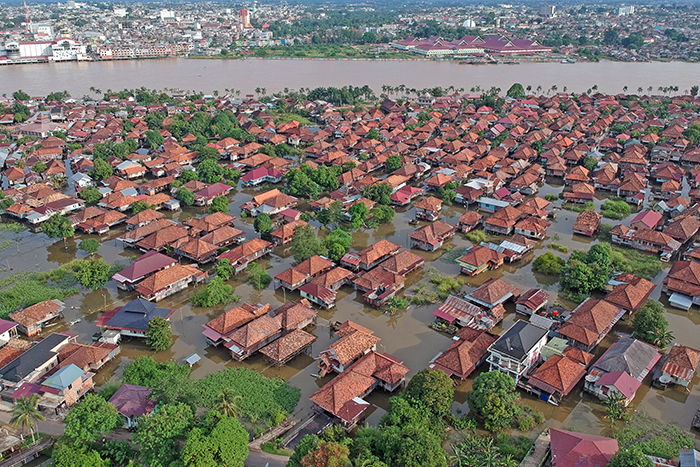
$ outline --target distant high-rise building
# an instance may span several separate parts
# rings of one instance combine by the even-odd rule
[[[555,15],[555,5],[542,5],[540,9],[540,14],[541,16],[550,17],[554,17]]]
[[[635,12],[635,7],[631,5],[629,6],[623,6],[625,5],[618,7],[618,16],[622,16],[633,15]]]
[[[241,9],[240,12],[240,21],[244,28],[247,28],[251,26],[250,19],[250,13],[248,9]]]

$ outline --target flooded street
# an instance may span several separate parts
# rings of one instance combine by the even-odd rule
[[[298,415],[310,411],[308,397],[333,376],[318,380],[311,375],[318,371],[314,357],[331,342],[330,322],[351,320],[374,331],[381,340],[377,350],[399,357],[410,369],[409,377],[427,366],[431,359],[450,345],[451,337],[427,328],[438,305],[414,306],[390,316],[365,305],[361,295],[348,285],[339,290],[337,307],[320,311],[317,326],[312,331],[317,337],[311,356],[300,355],[284,368],[268,367],[259,354],[241,362],[232,362],[226,349],[207,347],[201,326],[234,305],[193,309],[188,300],[201,285],[178,293],[159,302],[157,306],[177,309],[171,319],[174,342],[170,349],[156,354],[158,361],[173,360],[181,363],[185,356],[197,352],[203,359],[193,367],[192,377],[201,377],[224,368],[240,365],[260,371],[266,376],[283,378],[301,389],[301,399],[297,409]],[[410,274],[404,291],[410,292],[416,284],[425,278],[425,271],[430,268],[464,280],[463,292],[471,291],[493,277],[499,277],[524,290],[535,287],[550,291],[550,300],[572,310],[574,304],[557,299],[557,279],[532,272],[531,261],[545,249],[563,257],[569,256],[545,247],[553,241],[573,249],[586,249],[597,240],[571,235],[577,213],[557,209],[546,239],[520,261],[472,278],[459,274],[459,265],[439,260],[445,249],[434,252],[412,251],[426,258],[425,266]],[[78,234],[66,242],[49,240],[44,234],[25,231],[17,234],[5,231],[3,240],[13,240],[12,244],[0,252],[0,280],[21,272],[49,270],[86,255],[76,247],[82,239],[95,236]],[[610,434],[610,421],[604,418],[605,407],[588,394],[583,395],[582,383],[557,407],[521,392],[524,402],[543,412],[549,426],[593,434]],[[93,334],[98,331],[94,321],[101,311],[123,304],[135,298],[135,293],[118,290],[112,280],[106,286],[95,291],[86,291],[66,299],[65,318],[46,331],[66,331],[77,334],[79,342],[89,343]],[[660,420],[676,422],[683,430],[688,430],[696,408],[700,405],[700,387],[697,374],[687,393],[682,387],[661,391],[650,387],[649,376],[632,404]],[[409,234],[416,228],[407,224],[414,216],[414,207],[397,209],[395,221],[375,228],[353,232],[353,250],[360,250],[384,238],[407,247]],[[271,286],[259,292],[245,282],[245,271],[229,281],[242,303],[270,303],[274,309],[288,300],[299,300],[298,292],[274,291]],[[697,347],[700,315],[696,309],[686,312],[667,307],[667,318],[677,342]],[[100,386],[112,378],[120,379],[122,368],[138,356],[152,354],[144,343],[125,339],[120,355],[97,373],[95,383]],[[123,248],[115,239],[126,230],[123,225],[100,237],[102,243],[98,252],[108,263],[126,264],[140,254],[136,250]],[[240,189],[231,193],[229,212],[236,217],[235,226],[245,232],[248,239],[256,237],[251,218],[241,219],[239,206],[266,187],[257,189]],[[279,247],[261,262],[272,277],[294,265],[289,247]],[[388,394],[376,390],[367,400],[373,405],[366,420],[371,424],[377,423],[388,405]],[[466,396],[474,376],[457,387],[455,410],[467,413]],[[182,212],[165,212],[167,217],[180,221],[207,214],[204,208],[187,208]],[[596,349],[596,356],[601,355],[616,338],[615,333],[630,333],[628,323],[622,322]],[[454,224],[465,211],[464,207],[455,204],[442,210],[441,220]],[[558,194],[564,189],[560,182],[548,181],[537,195]],[[499,333],[517,319],[513,304],[508,304],[506,319],[494,330]],[[652,280],[658,287],[650,297],[668,305],[665,297],[661,297],[661,281],[666,273],[666,269]],[[463,234],[457,234],[447,245],[453,248],[466,248],[472,244]],[[596,201],[596,209],[606,199],[599,197]],[[629,224],[635,212],[622,223]],[[74,325],[67,324],[78,319],[82,320]]]

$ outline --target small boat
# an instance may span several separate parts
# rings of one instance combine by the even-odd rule
[[[410,219],[408,222],[409,225],[418,225],[418,221],[415,219]]]
[[[82,321],[79,317],[78,319],[74,320],[69,323],[71,326],[81,322]]]

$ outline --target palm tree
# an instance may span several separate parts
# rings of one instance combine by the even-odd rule
[[[236,403],[243,398],[235,394],[233,390],[229,388],[225,388],[217,397],[217,402],[214,408],[225,416],[230,417],[236,417],[240,415],[241,409]]]
[[[28,427],[32,435],[32,442],[35,442],[34,433],[34,426],[37,421],[44,421],[45,417],[41,415],[37,408],[40,396],[38,394],[34,394],[28,398],[25,396],[17,401],[12,411],[12,416],[10,420],[11,425],[16,428],[21,428],[22,432],[25,432]]]
[[[643,93],[643,89],[642,87],[638,87],[637,90],[638,94],[642,95],[641,94]]]
[[[653,86],[649,86],[647,89],[650,94],[653,90]]]
[[[666,348],[674,339],[673,333],[663,328],[655,328],[654,330],[646,332],[648,336],[651,340],[652,344],[662,349]]]
[[[628,89],[628,86],[626,85],[624,86],[623,87],[623,93],[626,93]]]

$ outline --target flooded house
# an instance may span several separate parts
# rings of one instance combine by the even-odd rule
[[[489,371],[499,371],[512,377],[518,385],[528,372],[537,362],[541,351],[548,339],[548,329],[533,324],[519,319],[495,341],[488,349],[488,355]]]
[[[456,341],[446,350],[438,354],[429,364],[429,368],[442,370],[455,379],[462,380],[467,379],[473,371],[485,362],[488,355],[488,349],[498,338],[498,336],[487,331],[466,327],[459,330],[454,339]]]
[[[661,358],[657,348],[651,345],[629,337],[620,337],[593,365],[585,379],[584,390],[604,401],[614,394],[624,397],[625,405],[629,405],[647,375]]]

